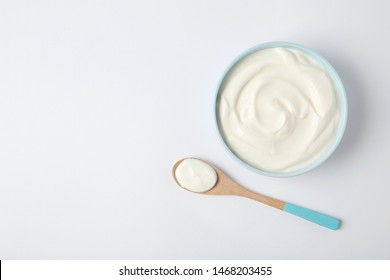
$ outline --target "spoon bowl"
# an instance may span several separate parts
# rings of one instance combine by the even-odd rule
[[[340,222],[338,219],[312,210],[289,203],[251,191],[248,189],[240,185],[223,173],[220,169],[205,161],[193,158],[184,158],[174,163],[172,170],[172,175],[175,182],[182,188],[192,192],[210,195],[232,195],[244,197],[254,200],[275,208],[289,213],[312,222],[330,229],[335,230],[339,228]],[[177,169],[184,161],[189,159],[193,159],[201,161],[211,167],[215,172],[217,176],[215,184],[207,191],[199,192],[191,191],[180,183],[176,173]],[[195,169],[191,171],[195,176],[199,176]]]

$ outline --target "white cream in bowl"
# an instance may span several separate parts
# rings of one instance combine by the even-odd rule
[[[273,173],[289,173],[298,171],[305,168],[314,162],[329,149],[339,131],[340,115],[339,94],[336,89],[334,82],[328,71],[312,56],[298,49],[286,47],[273,47],[257,50],[239,60],[228,72],[224,78],[218,92],[216,114],[218,128],[223,140],[233,154],[246,163],[256,169]]]

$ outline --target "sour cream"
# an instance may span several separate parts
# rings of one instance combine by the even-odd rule
[[[214,187],[217,181],[218,177],[216,172],[211,166],[204,162],[197,159],[189,158],[184,160],[176,167],[175,174],[176,179],[180,185],[184,188],[194,192],[204,192],[209,190]]]
[[[338,95],[333,81],[324,67],[315,58],[300,50],[287,47],[272,47],[259,50],[248,55],[233,66],[224,78],[218,93],[216,116],[219,130],[225,143],[236,156],[249,165],[260,170],[277,173],[293,172],[308,166],[324,153],[329,147],[333,141],[340,122],[340,109]]]

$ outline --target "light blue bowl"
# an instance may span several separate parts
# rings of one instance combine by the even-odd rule
[[[345,90],[340,77],[330,63],[323,57],[317,53],[303,46],[297,44],[286,42],[270,42],[262,44],[253,47],[243,53],[231,63],[223,75],[218,85],[217,92],[214,102],[214,122],[221,141],[229,154],[243,166],[259,174],[274,177],[290,177],[300,175],[312,170],[317,167],[329,158],[337,148],[343,136],[346,127],[348,110],[347,101]],[[305,167],[295,171],[289,172],[270,172],[256,168],[246,162],[233,152],[225,141],[221,132],[218,116],[218,112],[220,88],[228,74],[234,66],[244,58],[257,51],[272,48],[281,48],[279,47],[298,50],[306,54],[316,60],[324,69],[328,74],[332,81],[337,92],[340,112],[340,117],[337,131],[332,142],[327,149],[315,160]]]

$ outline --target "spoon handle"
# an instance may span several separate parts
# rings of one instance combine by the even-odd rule
[[[260,194],[253,192],[247,189],[237,185],[233,187],[235,195],[243,196],[257,201],[294,215],[312,222],[330,229],[335,230],[339,228],[340,222],[339,220],[335,218],[312,210],[289,203],[273,198]]]
[[[337,230],[339,227],[340,223],[339,219],[320,213],[309,209],[292,204],[285,202],[284,206],[282,210],[289,213],[317,224],[333,230]]]

